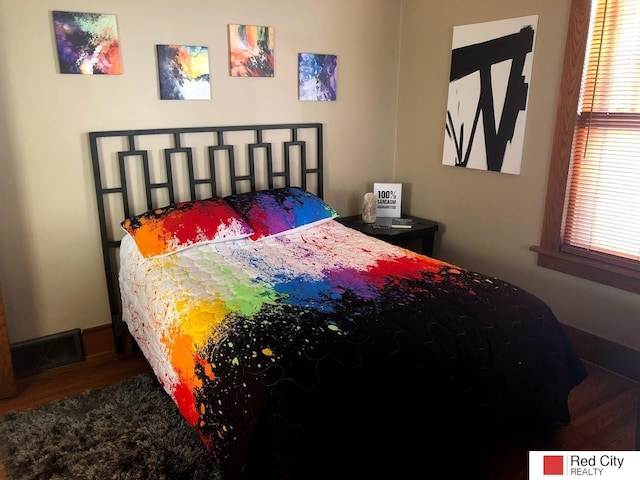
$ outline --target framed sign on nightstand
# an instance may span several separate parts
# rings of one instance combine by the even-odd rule
[[[401,217],[402,183],[374,183],[374,193],[376,200],[376,217],[388,217],[397,218]]]

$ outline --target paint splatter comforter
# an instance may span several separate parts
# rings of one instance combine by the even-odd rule
[[[387,472],[390,478],[404,478],[402,471],[424,471],[426,465],[453,450],[460,452],[502,429],[561,425],[569,423],[568,393],[587,373],[550,309],[539,299],[511,284],[393,246],[350,229],[333,220],[308,229],[256,242],[248,239],[196,247],[168,256],[144,260],[129,237],[122,240],[120,277],[124,319],[159,380],[216,459],[227,478],[355,478]]]

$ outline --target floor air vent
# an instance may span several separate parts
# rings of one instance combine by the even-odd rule
[[[20,378],[35,374],[45,370],[77,362],[83,361],[83,354],[80,328],[72,330],[12,344],[10,347],[15,378]]]

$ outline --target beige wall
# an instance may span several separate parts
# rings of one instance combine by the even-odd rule
[[[86,135],[88,131],[127,128],[316,121],[325,124],[326,199],[343,214],[358,213],[362,194],[375,180],[405,182],[405,210],[442,222],[442,233],[436,246],[437,257],[519,284],[549,303],[561,321],[640,351],[640,296],[537,267],[529,247],[539,242],[555,111],[570,0],[483,0],[401,0],[269,0],[186,0],[180,3],[145,0],[127,1],[61,0],[54,5],[44,0],[0,0],[1,65],[0,163],[0,279],[12,343],[73,328],[106,324],[109,320]],[[539,15],[521,174],[516,176],[442,166],[442,156],[452,30],[455,26],[527,15]],[[125,75],[111,77],[58,75],[51,23],[51,8],[117,14]],[[176,102],[158,100],[154,45],[160,43],[203,44],[210,48],[212,100]],[[228,77],[226,62],[226,26],[229,22],[275,26],[276,76],[270,79],[240,79]],[[334,103],[298,102],[296,94],[296,54],[303,51],[338,54],[338,101]]]
[[[410,209],[412,213],[436,220],[443,224],[443,233],[435,253],[441,258],[518,284],[547,301],[562,322],[630,347],[640,350],[640,295],[634,294],[542,268],[536,265],[536,256],[528,247],[538,244],[541,230],[556,108],[570,4],[570,0],[487,0],[480,2],[465,0],[434,1],[403,0],[397,149],[395,181],[411,183]],[[539,15],[526,127],[521,174],[517,176],[443,166],[442,159],[452,32],[454,26],[518,17],[528,15]]]
[[[399,56],[400,0],[320,0],[314,1],[282,0],[185,0],[178,2],[151,0],[116,0],[108,2],[92,0],[0,0],[0,63],[3,69],[0,78],[0,143],[2,149],[0,169],[0,276],[11,343],[66,330],[109,323],[109,318],[87,139],[88,131],[112,129],[321,121],[325,126],[326,199],[341,212],[356,211],[368,184],[377,179],[391,180],[393,172],[397,78]],[[116,14],[122,50],[124,75],[118,76],[59,75],[51,19],[51,9]],[[208,101],[159,101],[154,45],[171,43],[209,46],[212,100]],[[227,23],[266,25],[275,27],[275,78],[229,78],[227,66]],[[338,100],[334,102],[302,102],[297,100],[297,56],[298,52],[329,53],[338,55]]]

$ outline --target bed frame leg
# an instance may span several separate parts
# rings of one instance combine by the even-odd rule
[[[112,325],[115,347],[115,351],[116,355],[120,355],[125,352],[124,337],[124,333],[127,329],[125,324],[121,319],[121,315],[112,315]]]

